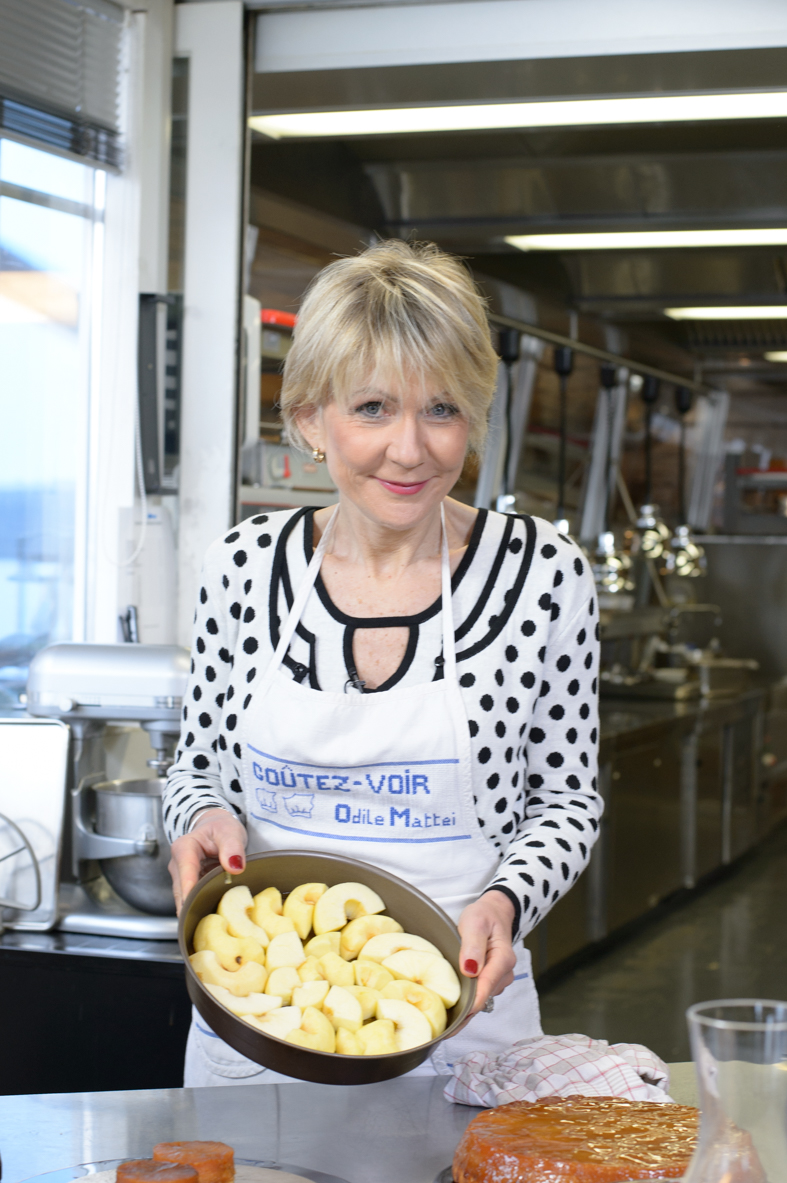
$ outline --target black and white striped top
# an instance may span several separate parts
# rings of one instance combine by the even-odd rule
[[[586,559],[576,544],[543,520],[480,510],[464,557],[452,578],[458,673],[471,737],[473,792],[479,826],[500,852],[501,863],[490,885],[505,892],[516,906],[516,931],[526,934],[576,880],[587,863],[603,805],[597,790],[598,708],[598,616],[593,582]],[[242,523],[212,545],[206,557],[195,619],[192,660],[180,745],[164,797],[164,820],[171,841],[186,832],[196,812],[208,806],[224,806],[243,819],[238,718],[252,700],[256,681],[273,656],[280,629],[313,553],[313,508],[263,513]],[[408,627],[409,639],[400,668],[373,694],[442,677],[440,600],[413,617],[352,618],[336,608],[319,576],[283,665],[315,690],[340,691],[355,673],[352,658],[353,632],[364,627]]]

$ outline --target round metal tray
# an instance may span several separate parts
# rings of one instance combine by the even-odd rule
[[[128,1156],[125,1158],[80,1164],[28,1178],[20,1183],[66,1183],[115,1169],[123,1163],[129,1161]],[[235,1158],[235,1166],[249,1166],[281,1171],[301,1176],[315,1183],[347,1183],[347,1181],[312,1169],[290,1164]]]
[[[457,971],[461,984],[460,1000],[448,1012],[448,1025],[441,1038],[407,1051],[377,1056],[338,1055],[306,1049],[263,1033],[234,1015],[206,990],[187,959],[193,950],[193,935],[200,918],[215,911],[227,887],[223,868],[216,868],[198,882],[187,897],[180,915],[178,938],[185,965],[187,990],[197,1010],[215,1033],[237,1051],[255,1062],[288,1076],[323,1084],[354,1085],[389,1080],[410,1071],[427,1059],[437,1043],[457,1033],[472,1009],[476,988],[476,979],[463,977],[459,972],[460,936],[450,917],[431,899],[401,879],[361,861],[338,856],[294,850],[250,855],[243,873],[231,876],[233,885],[247,885],[254,895],[269,886],[276,886],[284,895],[305,882],[324,882],[329,886],[348,881],[362,883],[376,891],[386,903],[385,911],[408,931],[430,940]]]
[[[449,1165],[435,1177],[434,1183],[454,1183],[452,1169]],[[631,1180],[627,1183],[659,1183],[659,1180]],[[669,1183],[665,1178],[661,1183]]]

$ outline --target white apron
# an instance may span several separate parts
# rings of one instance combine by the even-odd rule
[[[375,694],[318,692],[281,673],[281,665],[314,584],[336,520],[335,510],[299,587],[272,660],[242,718],[243,784],[249,836],[248,853],[289,848],[333,854],[339,851],[393,873],[427,894],[457,922],[463,909],[480,896],[496,872],[501,857],[479,826],[473,803],[469,728],[457,679],[450,565],[442,507],[442,616],[444,676],[441,680]],[[411,1075],[449,1074],[455,1057],[480,1049],[491,1056],[507,1049],[515,1040],[542,1035],[529,951],[519,942],[514,983],[496,1000],[493,1012],[479,1014],[456,1036],[439,1044],[431,1057]],[[292,1079],[256,1065],[220,1040],[195,1012],[186,1052],[185,1086],[284,1082]]]

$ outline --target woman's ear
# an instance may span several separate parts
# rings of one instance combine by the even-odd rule
[[[298,429],[310,448],[315,449],[320,449],[322,445],[321,417],[320,408],[303,408],[295,413],[295,419]]]

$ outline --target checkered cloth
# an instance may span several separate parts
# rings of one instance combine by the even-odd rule
[[[612,1045],[577,1033],[560,1036],[545,1036],[519,1041],[506,1053],[491,1058],[480,1051],[456,1059],[453,1066],[453,1074],[444,1091],[447,1100],[457,1103],[491,1108],[514,1101],[535,1101],[543,1097],[588,1096],[614,1096],[639,1101],[668,1102],[669,1072],[666,1064],[643,1045],[621,1043]]]

